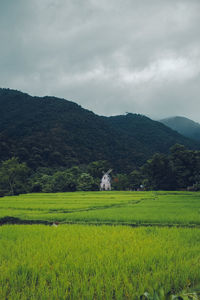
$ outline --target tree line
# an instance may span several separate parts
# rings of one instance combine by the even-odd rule
[[[102,160],[92,162],[87,165],[80,165],[69,168],[61,168],[57,169],[53,168],[41,167],[35,170],[28,167],[26,163],[20,161],[17,157],[13,157],[0,163],[0,196],[9,195],[15,195],[23,193],[52,192],[50,193],[59,192],[88,191],[98,191],[103,171],[113,167],[109,162]],[[188,150],[182,145],[176,144],[170,150],[169,155],[158,153],[154,154],[142,167],[135,169],[128,173],[116,173],[114,169],[112,176],[112,190],[138,190],[142,189],[149,190],[181,190],[185,189],[192,190],[200,190],[200,151]]]

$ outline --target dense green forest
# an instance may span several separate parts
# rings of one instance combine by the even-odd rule
[[[103,170],[109,169],[109,162],[105,161],[96,161],[87,165],[75,166],[70,168],[57,170],[48,168],[39,168],[35,171],[30,169],[25,163],[20,163],[18,159],[14,157],[1,163],[0,170],[0,195],[12,195],[21,193],[40,192],[92,191],[99,190],[100,181]],[[118,173],[113,170],[112,177],[112,189],[117,190],[140,190],[141,188],[145,190],[179,190],[186,189],[195,191],[200,189],[200,151],[187,150],[183,145],[175,144],[170,150],[170,155],[156,153],[141,167],[133,170],[129,173]]]
[[[184,117],[177,116],[175,117],[167,118],[160,121],[161,122],[172,129],[187,137],[191,138],[195,140],[200,141],[200,124],[189,119]]]
[[[142,166],[155,152],[168,153],[170,147],[177,143],[182,144],[191,149],[200,149],[199,143],[184,137],[159,122],[154,121],[142,115],[134,114],[130,114],[112,117],[107,117],[99,116],[70,101],[53,97],[33,97],[15,90],[4,89],[0,89],[0,108],[1,112],[0,125],[0,160],[4,161],[17,156],[20,162],[25,162],[30,169],[35,170],[46,167],[55,169],[72,167],[90,163],[94,161],[104,160],[108,161],[110,165],[116,172],[125,173],[129,173],[135,168]]]
[[[195,184],[197,188],[199,182],[200,152],[200,145],[196,142],[182,136],[159,122],[154,121],[142,115],[128,113],[121,116],[107,117],[99,116],[70,101],[53,97],[32,97],[21,92],[7,89],[0,89],[0,106],[1,110],[0,127],[0,195],[33,192],[60,192],[82,190],[98,190],[102,172],[109,168],[113,168],[112,179],[112,188],[118,190],[137,190],[142,185],[146,189],[184,189]],[[174,145],[178,143],[183,145]]]

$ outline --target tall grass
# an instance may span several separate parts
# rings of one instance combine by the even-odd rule
[[[146,291],[151,292],[161,286],[165,286],[165,292],[173,289],[177,291],[189,285],[194,285],[200,281],[200,229],[155,228],[136,228],[122,227],[67,225],[63,225],[56,228],[42,225],[8,225],[0,227],[0,299],[18,300],[33,299],[109,299],[135,299]]]

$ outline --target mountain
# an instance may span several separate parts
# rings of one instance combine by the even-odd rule
[[[193,139],[197,141],[200,141],[200,124],[193,121],[187,118],[179,116],[174,117],[168,118],[167,118],[160,121],[161,122],[172,129],[175,130],[184,136]]]
[[[92,161],[103,160],[107,160],[116,171],[125,172],[133,170],[137,166],[141,166],[153,153],[158,152],[166,153],[173,144],[179,143],[193,149],[199,149],[199,144],[183,136],[160,123],[138,114],[130,114],[119,116],[109,117],[99,116],[75,103],[67,100],[54,97],[33,97],[29,95],[18,91],[7,89],[0,89],[0,109],[1,113],[0,124],[0,160],[5,160],[13,156],[19,157],[20,161],[25,161],[31,168],[35,169],[42,166],[55,168],[62,167],[70,167],[74,165],[87,164]]]

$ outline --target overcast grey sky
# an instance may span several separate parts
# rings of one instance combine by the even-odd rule
[[[74,101],[99,114],[107,115],[122,114],[126,112],[141,113],[156,119],[176,115],[184,115],[200,123],[200,0],[54,0],[0,0],[0,86],[16,89],[35,95],[52,95]]]

